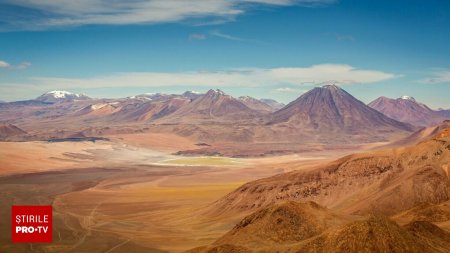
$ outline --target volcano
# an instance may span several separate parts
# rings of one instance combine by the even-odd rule
[[[333,137],[344,136],[360,137],[367,140],[374,136],[388,135],[398,132],[411,132],[415,128],[407,123],[403,123],[390,118],[366,105],[336,85],[326,85],[321,87],[317,87],[304,94],[297,99],[273,114],[268,124],[300,129],[313,135],[320,136],[324,139]]]

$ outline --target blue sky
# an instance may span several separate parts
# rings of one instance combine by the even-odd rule
[[[379,96],[396,97],[410,95],[434,108],[450,108],[450,1],[437,1],[308,0],[197,0],[187,1],[139,0],[122,3],[107,1],[0,0],[0,100],[8,101],[34,98],[49,90],[60,89],[85,93],[94,97],[122,97],[147,92],[179,93],[186,90],[205,91],[211,88],[219,88],[230,94],[274,98],[283,102],[289,102],[313,87],[329,80],[337,81],[342,87],[364,102],[369,102]]]

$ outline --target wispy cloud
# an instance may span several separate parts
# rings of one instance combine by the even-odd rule
[[[0,68],[9,68],[11,66],[8,62],[2,61],[0,59]]]
[[[217,30],[213,31],[212,32],[211,30],[210,35],[225,39],[229,40],[238,41],[246,41],[248,40],[243,38],[237,37],[223,33]]]
[[[0,21],[10,29],[21,30],[19,29],[31,30],[46,29],[54,27],[77,26],[96,24],[111,25],[140,24],[150,24],[182,21],[190,19],[207,18],[215,18],[216,22],[222,20],[233,20],[233,17],[244,14],[248,9],[258,5],[280,6],[299,5],[313,7],[319,5],[333,4],[337,0],[213,0],[215,1],[207,0],[140,0],[126,1],[108,0],[82,0],[78,1],[68,0],[3,0],[0,4],[0,8],[4,5],[17,6],[23,9],[17,13],[0,17]]]
[[[77,89],[110,88],[143,87],[184,87],[188,88],[197,87],[268,87],[276,85],[288,87],[295,89],[314,83],[322,83],[333,79],[341,85],[371,83],[390,79],[398,77],[398,75],[382,71],[358,69],[348,65],[340,64],[322,64],[307,67],[271,68],[267,69],[257,68],[240,69],[224,71],[203,71],[181,72],[169,73],[171,72],[142,72],[122,73],[106,76],[87,78],[33,77],[26,83],[0,84],[0,93],[13,89],[16,90],[34,90],[42,92],[55,89]]]
[[[15,66],[15,68],[20,69],[25,69],[31,66],[32,64],[29,62],[23,62]]]
[[[15,65],[13,65],[5,61],[0,60],[0,70],[1,68],[6,69],[25,69],[31,66],[31,63],[27,62],[23,62],[19,64]]]
[[[449,83],[450,83],[450,71],[446,70],[442,71],[439,71],[432,74],[431,77],[426,78],[418,81],[419,83],[430,84]]]
[[[203,40],[207,39],[207,35],[203,34],[190,34],[189,36],[189,40]]]

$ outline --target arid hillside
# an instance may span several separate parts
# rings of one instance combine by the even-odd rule
[[[450,127],[439,133],[429,140],[410,147],[384,150],[346,156],[327,165],[306,171],[295,171],[247,183],[212,204],[207,213],[214,215],[225,213],[252,212],[279,202],[288,200],[301,201],[311,200],[332,209],[340,210],[348,214],[365,214],[375,211],[389,215],[403,211],[423,202],[440,203],[449,200],[450,194],[449,168],[450,164]]]
[[[384,215],[372,214],[361,217],[345,217],[336,213],[313,202],[299,202],[287,201],[264,208],[246,217],[227,233],[210,245],[199,247],[186,252],[193,253],[232,252],[236,253],[249,252],[418,252],[446,252],[450,246],[450,233],[427,221],[415,220],[405,225],[401,226]]]

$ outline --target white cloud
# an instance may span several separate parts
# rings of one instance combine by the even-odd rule
[[[450,83],[450,71],[438,71],[440,72],[435,72],[432,76],[425,79],[419,80],[420,83],[431,84],[446,83]]]
[[[295,84],[312,83],[319,83],[326,82],[330,80],[333,80],[341,84],[347,84],[368,83],[386,80],[398,77],[398,75],[381,71],[357,69],[349,65],[341,64],[319,64],[321,65],[316,65],[306,68],[277,68],[269,70],[270,76],[277,80],[282,80],[287,83]]]
[[[41,15],[26,15],[26,13],[13,14],[3,18],[0,16],[0,20],[16,29],[44,29],[53,27],[68,26],[75,26],[95,24],[117,25],[132,24],[148,24],[183,21],[192,18],[216,18],[226,20],[232,20],[232,17],[245,13],[247,9],[255,5],[262,5],[281,6],[296,5],[313,6],[333,3],[337,0],[138,0],[128,1],[106,0],[80,0],[76,1],[70,0],[4,0],[3,3],[29,8],[40,11]]]
[[[258,87],[278,85],[284,85],[292,87],[301,87],[315,83],[317,84],[331,80],[338,82],[341,85],[361,83],[360,84],[376,82],[394,78],[399,76],[394,74],[375,70],[369,70],[357,69],[349,65],[335,64],[323,64],[302,68],[298,67],[294,68],[275,68],[267,69],[257,68],[239,69],[227,71],[208,71],[186,72],[144,72],[118,73],[113,75],[89,78],[77,78],[35,77],[30,79],[30,82],[26,83],[9,85],[15,89],[36,89],[43,91],[58,89],[81,89],[104,88],[147,87],[172,87],[177,86],[189,88],[194,87]]]
[[[31,63],[29,62],[23,62],[15,66],[15,68],[20,69],[25,69],[31,66]]]
[[[2,61],[0,59],[0,68],[9,68],[11,66],[8,62]]]

